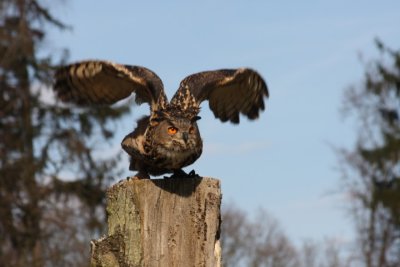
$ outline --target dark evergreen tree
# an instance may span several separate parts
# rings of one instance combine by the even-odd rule
[[[89,240],[101,231],[104,224],[104,192],[112,177],[117,177],[118,171],[115,167],[120,154],[107,158],[98,152],[108,148],[106,140],[111,140],[116,126],[116,120],[130,110],[126,107],[108,107],[81,109],[59,105],[49,98],[54,66],[59,64],[62,56],[57,57],[50,52],[46,53],[42,45],[49,25],[61,30],[65,29],[65,25],[52,15],[47,7],[39,0],[1,0],[0,5],[0,243],[0,266],[84,266],[88,265]]]
[[[353,198],[353,209],[356,221],[363,263],[368,267],[389,267],[400,266],[400,119],[400,51],[395,51],[385,46],[381,41],[377,40],[376,45],[381,57],[367,64],[364,79],[360,85],[349,88],[345,96],[345,109],[348,114],[355,115],[360,127],[357,144],[353,151],[343,151],[346,180],[346,186],[351,190]]]

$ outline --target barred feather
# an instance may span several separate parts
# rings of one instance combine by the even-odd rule
[[[222,122],[229,121],[233,123],[239,123],[239,114],[242,114],[252,120],[258,118],[260,111],[264,110],[264,98],[268,98],[269,94],[267,86],[264,80],[256,71],[246,68],[238,69],[224,69],[212,71],[207,71],[194,74],[187,77],[182,81],[178,90],[171,101],[172,104],[181,105],[182,109],[186,109],[188,105],[181,104],[186,95],[190,95],[194,99],[189,103],[193,106],[199,107],[202,101],[208,100],[210,109],[212,110],[216,118],[219,118]]]
[[[65,102],[72,102],[79,105],[102,104],[111,104],[128,97],[135,92],[135,101],[139,104],[146,102],[154,109],[157,107],[160,98],[167,102],[161,79],[153,72],[146,68],[138,66],[121,65],[105,61],[83,61],[63,67],[57,70],[55,77],[56,79],[54,89],[59,99]]]

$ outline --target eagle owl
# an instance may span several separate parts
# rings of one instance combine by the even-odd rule
[[[193,74],[182,80],[178,89],[171,101],[167,100],[161,79],[149,69],[139,66],[122,65],[106,61],[84,61],[59,68],[56,72],[54,89],[58,98],[62,101],[74,103],[80,105],[92,105],[111,104],[130,96],[134,92],[135,102],[139,104],[146,102],[150,107],[150,115],[138,120],[136,129],[125,137],[121,143],[122,147],[131,157],[129,170],[137,171],[136,178],[148,178],[152,175],[156,176],[168,173],[173,173],[172,177],[186,176],[182,168],[195,162],[200,156],[202,152],[202,142],[197,123],[199,119],[200,105],[203,101],[209,100],[209,106],[215,116],[223,122],[229,121],[238,125],[240,113],[252,120],[258,118],[260,110],[264,110],[264,99],[269,95],[266,83],[256,71],[247,68],[214,70]],[[191,175],[195,175],[192,170]]]

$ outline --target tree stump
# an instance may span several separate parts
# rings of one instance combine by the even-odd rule
[[[123,181],[111,187],[107,193],[108,235],[91,243],[92,250],[91,267],[147,267],[160,266],[164,267],[175,266],[179,267],[202,266],[210,267],[221,266],[221,251],[219,239],[220,235],[220,215],[221,193],[219,180],[208,178],[177,178],[173,179],[146,179],[142,180],[134,179]]]

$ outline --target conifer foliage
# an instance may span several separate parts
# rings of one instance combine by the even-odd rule
[[[107,107],[82,109],[68,106],[63,106],[51,99],[49,87],[52,83],[54,67],[61,63],[62,56],[46,50],[45,44],[46,30],[51,26],[62,30],[67,27],[57,18],[52,15],[48,7],[44,6],[45,1],[35,0],[1,0],[0,5],[0,237],[0,263],[4,266],[86,266],[88,262],[89,240],[99,233],[104,224],[104,191],[110,180],[118,175],[118,171],[115,167],[120,154],[107,158],[98,152],[108,148],[106,140],[110,140],[113,136],[117,119],[130,110],[126,107]]]
[[[356,146],[352,151],[343,151],[347,188],[350,189],[353,202],[353,207],[359,240],[358,248],[360,249],[363,266],[372,267],[400,266],[400,117],[400,51],[392,50],[380,41],[376,39],[376,46],[381,57],[366,64],[366,70],[361,85],[348,88],[345,97],[345,109],[348,115],[353,115],[359,123],[359,132]]]

